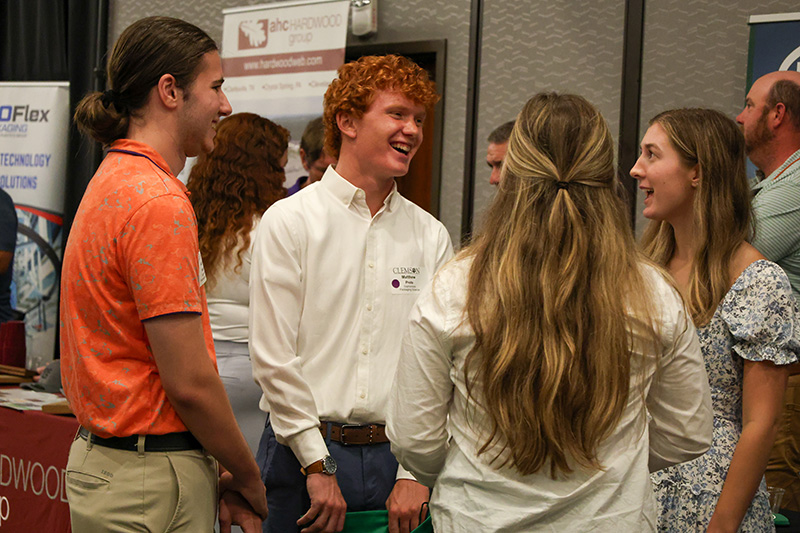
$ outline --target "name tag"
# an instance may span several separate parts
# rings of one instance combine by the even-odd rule
[[[199,270],[198,268],[199,276],[199,285],[202,286],[206,283],[207,279],[201,255],[198,250],[198,262]]]
[[[422,278],[422,267],[397,266],[391,269],[390,277],[391,291],[392,294],[406,294],[419,292],[423,283]]]

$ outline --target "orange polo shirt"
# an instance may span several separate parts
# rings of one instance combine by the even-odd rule
[[[187,430],[166,396],[142,321],[153,317],[184,312],[201,314],[207,351],[196,356],[215,358],[204,289],[201,284],[201,268],[195,216],[185,186],[173,176],[163,158],[148,145],[130,140],[119,140],[114,143],[89,184],[77,212],[65,250],[61,284],[61,365],[64,390],[81,425],[99,436],[124,436],[136,434],[160,434]]]

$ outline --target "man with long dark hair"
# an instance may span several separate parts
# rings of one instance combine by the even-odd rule
[[[82,427],[68,455],[66,482],[73,531],[211,531],[215,519],[218,489],[241,515],[235,520],[253,533],[268,510],[258,468],[234,418],[216,369],[204,287],[206,279],[199,253],[195,216],[183,185],[176,177],[187,158],[212,149],[217,121],[232,111],[223,91],[221,62],[215,42],[201,29],[178,19],[151,16],[128,27],[118,39],[108,63],[109,91],[89,93],[77,106],[75,120],[80,130],[108,147],[108,153],[83,196],[66,246],[62,276],[61,329],[61,365],[64,390]],[[217,459],[225,472],[217,478]],[[230,507],[224,505],[220,515],[229,515]]]

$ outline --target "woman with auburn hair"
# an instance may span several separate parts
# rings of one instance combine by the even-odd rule
[[[653,474],[660,514],[660,531],[758,532],[775,530],[763,476],[777,429],[789,370],[788,364],[797,361],[800,337],[800,322],[788,279],[783,271],[747,243],[751,230],[750,192],[746,178],[744,137],[733,120],[716,111],[707,109],[677,109],[654,116],[641,144],[642,153],[631,173],[646,193],[644,215],[651,220],[642,239],[645,252],[671,273],[685,298],[698,333],[712,392],[714,415],[714,432],[711,450],[698,459]]]
[[[656,513],[649,471],[690,459],[707,451],[711,436],[710,396],[694,329],[679,296],[661,270],[637,252],[617,189],[613,142],[605,121],[596,109],[579,95],[537,94],[524,106],[511,133],[499,191],[474,242],[439,272],[412,311],[390,404],[387,428],[397,459],[423,483],[434,487],[430,511],[436,531],[655,531]]]
[[[217,128],[213,151],[200,156],[191,172],[187,185],[197,218],[200,250],[207,279],[207,295],[209,314],[220,376],[230,399],[238,423],[255,455],[265,421],[265,414],[258,407],[261,396],[261,389],[253,380],[248,345],[249,277],[253,239],[259,220],[266,209],[286,195],[284,168],[287,161],[289,131],[267,119],[251,113],[239,113],[222,120]]]

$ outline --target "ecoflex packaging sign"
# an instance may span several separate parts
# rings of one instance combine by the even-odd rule
[[[234,112],[254,112],[269,118],[298,115],[313,116],[321,113],[323,95],[339,66],[343,63],[350,1],[346,0],[285,2],[224,10],[222,47],[223,69],[226,79],[224,90],[232,105]]]
[[[69,115],[69,84],[65,82],[1,82],[0,87],[0,185],[11,197],[16,207],[18,219],[17,243],[14,260],[14,290],[11,298],[16,309],[25,312],[27,361],[28,368],[33,368],[51,360],[54,356],[62,248],[62,220],[64,207]]]

